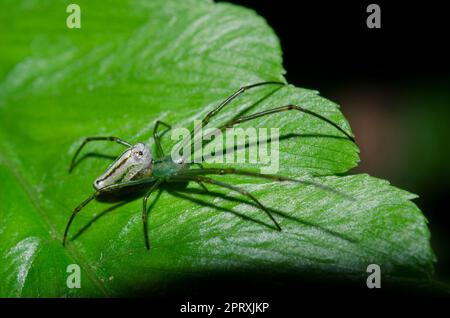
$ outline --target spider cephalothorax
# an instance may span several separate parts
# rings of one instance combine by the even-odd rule
[[[138,143],[128,149],[112,163],[106,171],[94,181],[93,185],[96,190],[99,190],[105,187],[118,183],[127,182],[137,178],[148,177],[152,175],[152,164],[153,166],[152,156],[148,146],[142,143]]]

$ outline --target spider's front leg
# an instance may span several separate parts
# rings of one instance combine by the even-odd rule
[[[153,136],[156,146],[157,154],[160,158],[163,157],[164,157],[164,152],[160,142],[160,138],[167,132],[171,130],[171,126],[159,120],[157,120],[153,130]],[[165,129],[161,134],[158,133],[158,129],[160,125],[162,125],[166,127],[166,131]]]
[[[72,171],[75,165],[76,159],[79,154],[84,146],[89,142],[96,141],[110,141],[115,142],[127,147],[132,147],[132,145],[126,141],[123,140],[117,137],[111,136],[95,136],[93,137],[89,137],[85,138],[81,145],[79,146],[74,155],[71,162],[69,169],[69,173]]]
[[[286,83],[277,81],[264,81],[266,82],[261,82],[249,85],[243,86],[228,97],[217,106],[213,109],[202,119],[201,124],[198,128],[192,129],[189,135],[189,138],[185,138],[179,145],[177,151],[183,148],[189,143],[191,148],[195,138],[193,138],[198,132],[201,127],[205,127],[213,117],[217,115],[221,110],[236,98],[240,95],[246,91],[260,86],[271,85],[286,85]]]
[[[143,205],[142,218],[143,224],[144,236],[145,244],[148,251],[150,248],[148,234],[148,216],[149,212],[147,209],[147,203],[148,199],[154,190],[158,188],[158,187],[162,182],[164,180],[157,180],[152,186],[145,195],[143,199]]]
[[[96,191],[78,206],[73,210],[65,229],[63,237],[62,245],[65,246],[69,229],[75,217],[81,210],[84,207],[90,202],[97,196],[97,191]]]
[[[119,183],[107,186],[96,191],[92,194],[78,206],[73,210],[68,222],[65,228],[62,242],[63,246],[65,246],[69,229],[76,215],[89,203],[94,199],[100,195],[106,193],[119,190],[126,187],[135,186],[155,182],[155,180],[152,176],[148,178],[146,178]]]

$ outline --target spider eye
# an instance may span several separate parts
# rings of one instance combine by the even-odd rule
[[[143,154],[142,150],[141,152],[140,150],[138,153],[139,156],[142,156]]]

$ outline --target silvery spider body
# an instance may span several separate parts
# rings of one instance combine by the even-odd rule
[[[170,156],[168,156],[154,160],[154,159],[148,146],[143,143],[138,143],[128,149],[113,162],[102,175],[97,178],[93,184],[94,189],[99,190],[104,189],[107,191],[108,187],[117,184],[124,183],[135,180],[140,180],[144,178],[149,178],[162,179],[172,176],[181,171],[184,171],[189,169],[191,165],[186,163],[183,161],[174,162]]]

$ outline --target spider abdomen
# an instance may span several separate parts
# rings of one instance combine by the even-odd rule
[[[155,162],[153,166],[153,176],[157,178],[165,178],[170,177],[175,175],[179,172],[181,171],[188,170],[190,166],[189,164],[185,163],[180,163],[174,162],[170,156],[164,158],[159,161]]]

